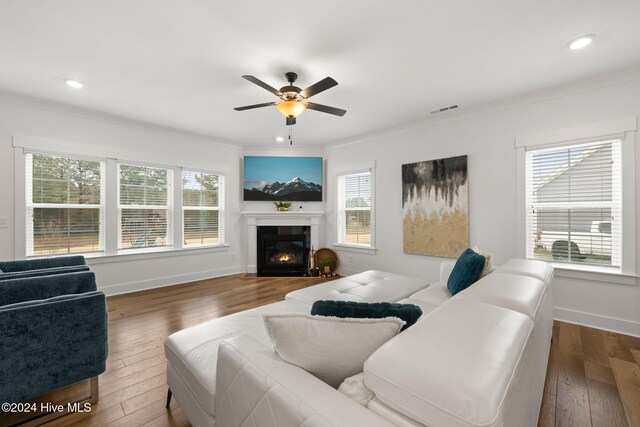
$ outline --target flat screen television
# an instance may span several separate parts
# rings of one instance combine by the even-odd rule
[[[323,157],[287,157],[265,156],[244,156],[244,201],[322,201],[323,163]]]

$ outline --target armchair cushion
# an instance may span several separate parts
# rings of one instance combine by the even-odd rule
[[[0,307],[25,301],[40,300],[62,295],[75,294],[79,294],[87,292],[96,291],[95,273],[88,271],[60,274],[16,279],[12,279],[0,281]]]
[[[43,300],[23,302],[0,307],[0,336],[2,340],[0,347],[0,402],[20,402],[64,386],[104,373],[108,350],[107,345],[107,321],[105,295],[101,292],[89,292],[81,295],[65,295]]]
[[[0,261],[0,271],[6,273],[17,272],[31,270],[38,270],[59,267],[65,267],[81,265],[87,265],[84,256],[63,256],[61,257],[44,258],[10,261]]]
[[[0,281],[4,280],[20,278],[26,278],[30,277],[52,275],[57,274],[77,272],[90,270],[87,265],[78,265],[76,266],[58,267],[41,269],[12,272],[5,272],[7,273],[0,272]]]

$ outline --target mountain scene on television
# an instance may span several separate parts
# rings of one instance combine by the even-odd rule
[[[259,156],[244,156],[244,201],[322,201],[322,157],[281,157]]]

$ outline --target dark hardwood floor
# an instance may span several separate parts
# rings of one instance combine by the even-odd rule
[[[617,427],[621,426],[640,427],[640,338],[633,337],[587,327],[556,321],[554,325],[553,336],[545,385],[545,389],[538,427],[565,426]]]
[[[288,292],[323,282],[331,279],[291,278],[245,278],[240,275],[234,275],[112,297],[108,297],[109,323],[109,354],[106,372],[99,377],[100,400],[92,409],[91,413],[78,413],[69,415],[50,422],[45,426],[121,426],[125,427],[146,426],[189,426],[188,420],[173,399],[170,411],[164,408],[167,391],[166,378],[166,360],[164,356],[163,342],[167,336],[179,330],[219,317],[281,300]]]
[[[89,414],[72,414],[45,425],[50,426],[189,426],[188,420],[173,400],[170,411],[164,408],[167,389],[163,340],[172,333],[207,320],[280,300],[290,291],[313,285],[328,279],[274,278],[246,278],[236,275],[216,279],[206,280],[108,298],[110,337],[110,352],[106,372],[100,376],[100,400]],[[554,338],[551,350],[539,426],[621,426],[640,427],[640,339],[556,321],[554,328]]]

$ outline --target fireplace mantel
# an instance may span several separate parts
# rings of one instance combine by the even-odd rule
[[[319,246],[319,230],[320,220],[326,213],[322,211],[297,211],[293,210],[284,212],[276,211],[242,211],[240,214],[246,218],[248,230],[247,237],[248,247],[247,273],[256,273],[257,269],[257,226],[283,226],[306,225],[310,226],[310,243],[316,250]]]

